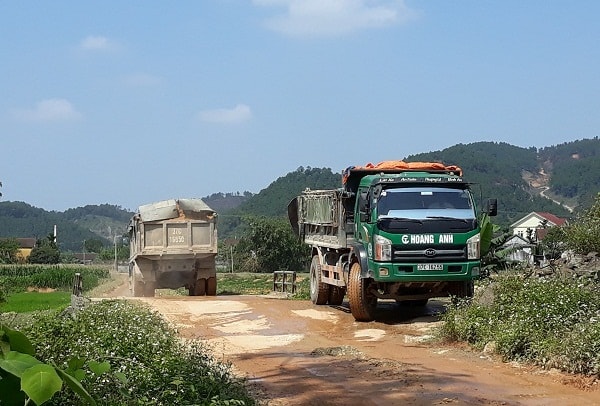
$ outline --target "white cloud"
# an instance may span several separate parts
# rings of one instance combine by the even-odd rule
[[[267,27],[287,35],[297,37],[328,37],[339,36],[367,28],[377,28],[405,22],[416,17],[416,12],[407,7],[402,0],[253,0],[255,5],[262,6],[285,7],[286,12],[267,21]]]
[[[49,99],[38,102],[33,109],[15,110],[13,112],[13,116],[24,121],[66,121],[78,119],[82,117],[80,113],[76,111],[70,102],[64,99]]]
[[[222,123],[226,124],[231,123],[239,123],[248,120],[252,117],[252,113],[250,107],[244,104],[239,104],[231,109],[220,109],[204,110],[198,113],[198,117],[201,121],[215,123]]]
[[[126,85],[137,87],[149,87],[159,85],[162,83],[162,78],[153,75],[142,73],[138,73],[127,76],[123,79]]]
[[[88,36],[80,41],[80,49],[87,51],[93,51],[100,50],[100,51],[113,49],[115,46],[108,38],[101,36]]]

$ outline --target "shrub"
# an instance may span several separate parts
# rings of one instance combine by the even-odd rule
[[[496,277],[495,281],[486,281],[478,287],[477,293],[470,304],[463,302],[451,307],[443,317],[444,323],[439,332],[439,336],[446,340],[455,341],[466,341],[480,349],[490,342],[496,343],[497,352],[508,360],[525,360],[545,366],[558,368],[566,371],[590,374],[597,374],[600,369],[600,298],[597,293],[599,286],[594,283],[585,285],[575,280],[567,279],[528,279],[516,273]]]
[[[69,359],[80,357],[88,364],[92,362],[109,362],[112,373],[97,376],[90,374],[83,377],[82,383],[99,404],[118,404],[169,405],[194,404],[225,404],[226,400],[233,404],[254,404],[241,383],[231,374],[229,367],[214,360],[203,345],[197,342],[186,343],[179,340],[175,332],[160,315],[139,304],[124,301],[110,300],[91,305],[78,313],[76,318],[44,317],[27,332],[41,359],[64,367]],[[78,399],[70,392],[62,391],[53,399],[51,404],[62,405],[78,404]]]
[[[565,231],[567,246],[575,252],[581,254],[586,254],[593,251],[600,252],[600,193],[599,193],[590,209],[586,211],[578,218],[574,224],[568,227]]]

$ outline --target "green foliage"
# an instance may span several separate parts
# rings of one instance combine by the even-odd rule
[[[192,404],[224,404],[228,402],[240,404],[255,404],[242,385],[232,374],[229,367],[214,360],[200,342],[183,342],[178,339],[175,330],[157,313],[140,304],[124,301],[109,300],[88,306],[78,313],[75,319],[48,315],[26,330],[42,361],[60,366],[64,369],[74,368],[93,371],[93,373],[78,374],[82,383],[101,404],[187,405]],[[62,390],[47,404],[64,405],[77,405],[81,402],[70,392]]]
[[[566,247],[566,228],[564,227],[557,226],[548,228],[547,232],[540,244],[541,251],[542,251],[547,259],[558,259]]]
[[[299,240],[293,233],[287,220],[262,217],[245,218],[248,225],[248,231],[240,240],[235,249],[237,256],[237,270],[244,272],[271,272],[280,270],[291,271],[298,271],[306,268],[306,263],[308,256],[308,247]]]
[[[218,283],[218,295],[260,295],[267,294],[273,291],[273,277],[271,274],[241,273],[236,272],[234,273],[220,273],[217,275]]]
[[[121,244],[117,248],[117,261],[124,261],[129,258],[130,250],[128,245]],[[108,248],[101,250],[99,256],[100,260],[107,261],[114,260],[114,247],[112,248]]]
[[[0,264],[5,263],[11,264],[17,262],[17,254],[21,245],[18,242],[15,238],[4,238],[0,240]]]
[[[49,234],[46,239],[42,239],[37,241],[36,246],[32,250],[30,255],[27,262],[34,264],[58,264],[60,261],[60,252],[58,249],[54,236],[51,234]]]
[[[46,245],[41,246],[37,246],[33,248],[29,257],[28,262],[32,264],[58,264],[60,261],[60,251],[52,246]]]
[[[41,265],[8,265],[4,266],[0,266],[0,284],[9,292],[21,292],[30,287],[37,288],[48,288],[67,291],[71,291],[75,273],[80,273],[83,280],[83,290],[87,291],[97,286],[100,280],[109,277],[109,270],[105,268],[85,266]]]
[[[102,240],[98,239],[87,239],[89,240],[85,240],[84,247],[84,248],[86,252],[99,253],[104,249],[104,244]]]
[[[471,303],[463,302],[450,308],[443,317],[444,323],[439,333],[442,338],[453,341],[466,341],[480,349],[489,343],[495,343],[497,351],[507,360],[523,360],[549,367],[559,368],[566,371],[597,375],[600,371],[600,353],[597,339],[600,335],[600,321],[597,317],[600,311],[600,297],[597,293],[599,286],[595,284],[582,284],[579,280],[541,279],[528,279],[514,273],[508,273],[499,277],[494,281],[484,280]]]
[[[573,225],[567,227],[564,231],[567,247],[580,254],[586,254],[593,251],[600,252],[600,193],[598,193],[592,206],[580,216],[578,218]]]
[[[86,404],[95,405],[95,401],[83,387],[77,379],[67,371],[59,369],[53,364],[45,364],[35,358],[34,347],[24,334],[1,323],[0,333],[0,404],[28,404],[30,400],[39,405],[44,404],[52,399],[63,387],[63,383],[79,396],[78,401],[84,400]]]

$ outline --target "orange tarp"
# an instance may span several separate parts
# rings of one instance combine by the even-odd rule
[[[356,166],[348,168],[344,171],[343,182],[345,183],[350,171],[355,170],[371,170],[375,171],[396,170],[418,171],[420,170],[425,171],[429,170],[444,171],[454,171],[460,176],[462,176],[462,170],[460,167],[452,165],[448,166],[437,162],[416,162],[394,161],[383,161],[376,164],[368,163],[364,166]]]

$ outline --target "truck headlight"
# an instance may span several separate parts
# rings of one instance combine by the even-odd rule
[[[391,261],[391,253],[392,249],[391,244],[391,240],[388,239],[379,235],[374,235],[374,243],[375,261]]]
[[[466,244],[467,246],[467,256],[469,260],[476,260],[480,258],[480,234],[476,234],[467,240]]]

